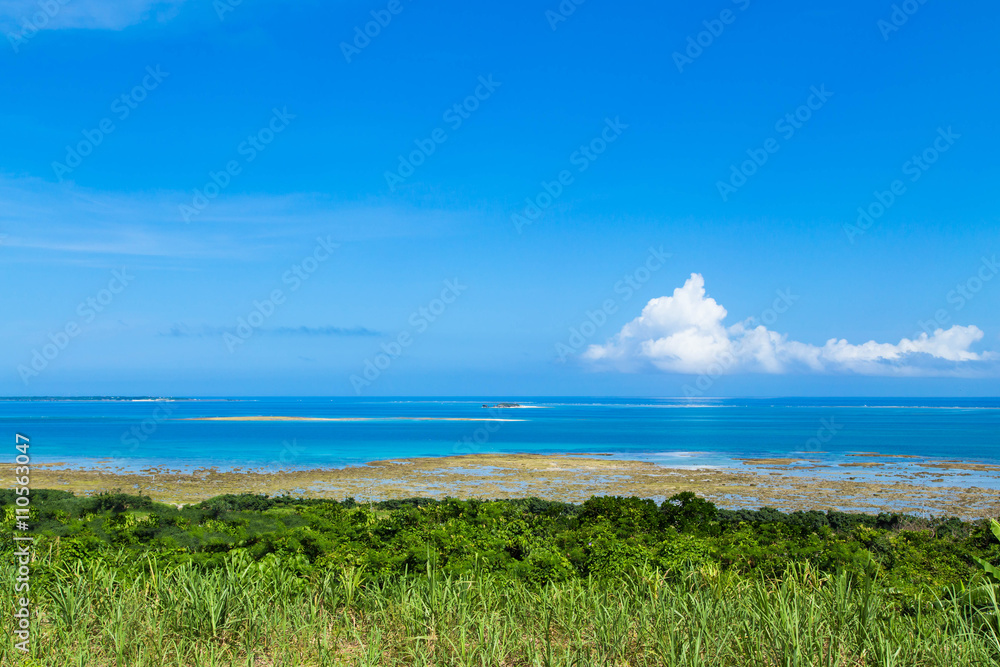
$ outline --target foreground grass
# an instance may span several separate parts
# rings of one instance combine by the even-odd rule
[[[617,580],[580,579],[539,587],[486,574],[455,577],[428,572],[381,580],[367,579],[362,571],[341,570],[302,580],[275,558],[254,562],[244,553],[231,554],[224,567],[205,571],[188,564],[163,568],[149,555],[137,561],[123,551],[113,560],[57,566],[36,603],[31,664],[67,666],[256,665],[462,665],[492,667],[511,665],[783,665],[993,665],[1000,659],[996,592],[985,606],[960,594],[945,603],[926,596],[904,608],[873,580],[858,580],[847,574],[822,576],[807,568],[793,567],[779,580],[768,580],[703,568],[665,577],[662,572],[641,568]],[[0,653],[4,665],[17,663],[8,629]],[[13,578],[12,567],[4,566],[0,576]]]

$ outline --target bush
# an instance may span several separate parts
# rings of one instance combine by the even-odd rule
[[[710,526],[718,517],[718,510],[714,504],[706,500],[699,498],[692,492],[683,492],[673,496],[662,503],[660,507],[660,511],[666,523],[682,532],[700,532],[708,530]]]
[[[626,498],[615,496],[612,497],[592,497],[584,503],[579,514],[579,519],[582,525],[593,524],[602,520],[606,521],[616,528],[618,532],[624,535],[631,535],[658,531],[663,523],[654,501],[634,497]]]

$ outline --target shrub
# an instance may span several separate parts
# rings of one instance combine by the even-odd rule
[[[682,532],[703,531],[709,529],[709,524],[718,518],[718,510],[714,504],[706,500],[699,498],[692,492],[682,492],[667,499],[660,505],[660,511],[666,523]]]

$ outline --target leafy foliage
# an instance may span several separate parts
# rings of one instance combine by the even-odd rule
[[[985,523],[967,523],[954,519],[928,519],[896,514],[867,515],[838,512],[780,512],[769,507],[757,510],[725,510],[689,492],[677,494],[660,504],[640,498],[594,497],[579,506],[534,498],[501,501],[413,498],[360,505],[355,502],[242,494],[220,496],[181,509],[120,492],[79,498],[63,491],[34,491],[31,521],[39,547],[76,557],[94,556],[117,547],[154,555],[168,563],[221,567],[227,554],[237,550],[258,563],[267,557],[302,557],[305,569],[356,567],[380,575],[423,571],[429,563],[449,575],[486,571],[540,585],[579,577],[618,578],[638,567],[653,566],[669,573],[713,563],[724,571],[777,577],[792,564],[806,564],[824,572],[846,572],[858,576],[876,576],[902,594],[913,594],[923,586],[942,587],[998,575],[995,562],[1000,552]],[[6,490],[0,493],[6,527],[12,528],[14,494]],[[0,546],[11,547],[10,530],[5,530]]]

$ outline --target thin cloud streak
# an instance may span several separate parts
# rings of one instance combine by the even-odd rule
[[[68,183],[56,184],[34,178],[15,178],[0,176],[0,227],[7,236],[5,245],[44,254],[47,261],[63,261],[75,255],[193,260],[213,259],[256,260],[279,252],[300,253],[303,238],[310,239],[319,234],[333,236],[340,242],[437,236],[462,228],[469,215],[445,211],[408,209],[386,204],[373,203],[369,205],[337,202],[325,195],[310,193],[271,195],[235,195],[215,201],[193,223],[185,224],[178,215],[178,204],[191,195],[179,192],[131,193],[97,192]]]
[[[267,335],[326,337],[377,337],[383,334],[378,331],[369,329],[361,326],[349,327],[326,326],[316,327],[305,326],[291,327],[260,328],[255,329],[255,333]],[[183,324],[175,324],[166,332],[161,332],[159,336],[172,337],[203,337],[218,336],[228,332],[232,334],[232,327],[210,326],[206,325],[193,328]]]
[[[0,28],[5,33],[24,30],[24,20],[30,21],[33,26],[40,30],[84,29],[95,30],[120,30],[151,19],[164,23],[175,17],[185,0],[68,0],[55,0],[44,7],[38,0],[0,0]],[[46,16],[44,20],[33,19],[37,15]]]

